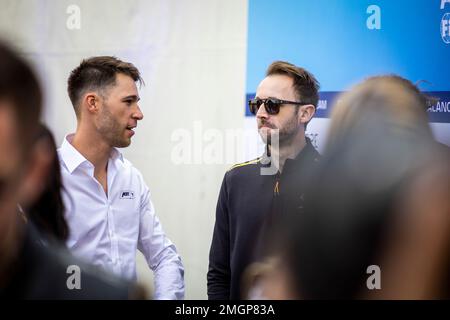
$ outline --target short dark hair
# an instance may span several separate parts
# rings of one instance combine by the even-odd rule
[[[317,108],[319,97],[318,92],[320,87],[319,83],[313,74],[302,68],[294,65],[290,63],[283,61],[274,61],[268,68],[266,72],[266,76],[277,75],[284,75],[288,76],[293,79],[294,85],[293,85],[298,99],[305,103],[314,105],[315,108]]]
[[[71,72],[68,81],[68,94],[77,115],[78,117],[79,113],[78,105],[82,94],[89,90],[103,90],[110,86],[114,85],[116,81],[116,74],[120,73],[131,77],[134,81],[138,81],[141,85],[143,82],[139,70],[131,63],[122,61],[115,57],[111,56],[98,56],[82,60],[81,64]]]
[[[34,136],[37,129],[42,106],[42,92],[37,77],[27,62],[5,44],[0,42],[0,100],[5,100],[10,102],[14,111],[18,124],[20,119],[21,128],[16,131],[21,141],[21,147],[27,149],[29,145],[33,142]]]

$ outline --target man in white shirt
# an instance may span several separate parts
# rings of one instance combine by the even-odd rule
[[[150,192],[141,174],[116,148],[128,147],[138,121],[144,117],[138,105],[139,98],[136,82],[143,82],[138,69],[130,63],[121,61],[114,57],[103,56],[86,59],[71,72],[68,81],[68,92],[77,117],[77,128],[75,134],[66,135],[59,152],[63,182],[67,194],[65,195],[66,217],[70,230],[70,235],[67,245],[73,253],[89,262],[103,267],[128,279],[136,279],[136,249],[140,250],[144,255],[150,268],[154,271],[155,285],[155,299],[184,299],[184,268],[174,245],[166,236],[159,221],[150,198]]]

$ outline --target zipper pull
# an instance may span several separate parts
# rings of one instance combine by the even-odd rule
[[[274,191],[274,195],[279,195],[279,180],[277,180],[275,184]]]

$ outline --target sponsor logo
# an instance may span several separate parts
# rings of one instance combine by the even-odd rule
[[[125,191],[121,191],[120,198],[121,199],[134,199],[134,192],[129,190],[123,190]]]

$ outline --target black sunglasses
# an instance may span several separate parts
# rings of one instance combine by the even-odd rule
[[[278,114],[282,105],[287,104],[300,105],[304,105],[308,104],[308,103],[283,100],[273,98],[270,98],[266,99],[252,99],[248,101],[249,109],[252,114],[256,115],[256,114],[263,103],[268,114],[273,115],[274,115]]]

